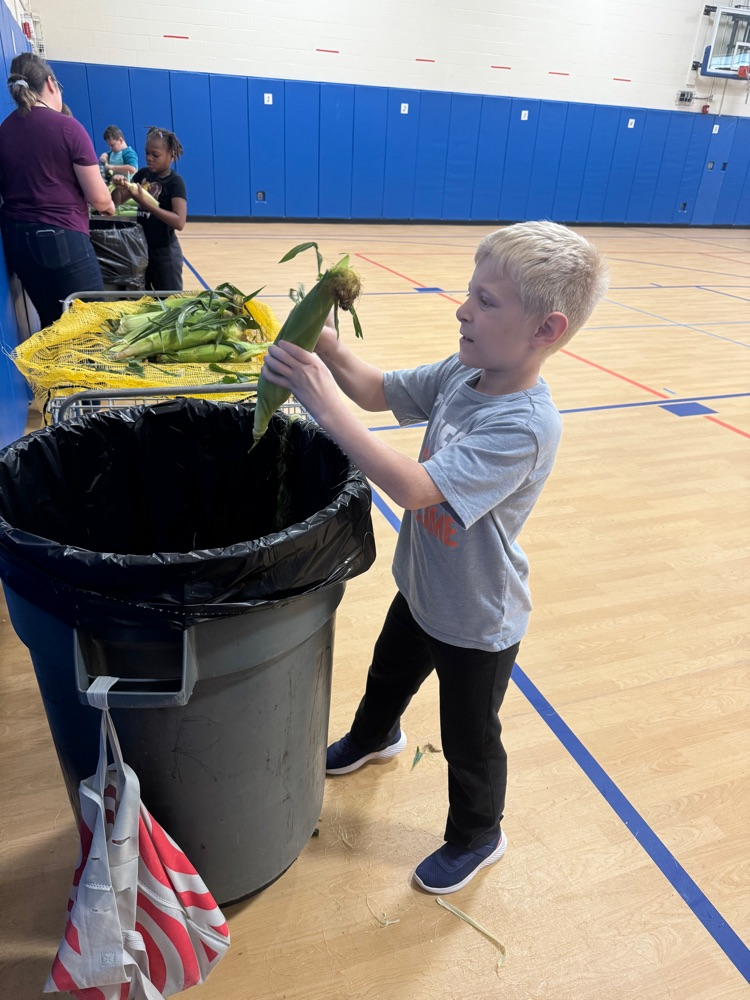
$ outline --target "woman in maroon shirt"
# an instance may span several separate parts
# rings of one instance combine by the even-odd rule
[[[88,204],[104,214],[114,214],[115,208],[99,170],[97,157],[87,133],[75,119],[62,114],[62,88],[48,64],[33,53],[23,53],[12,60],[8,88],[18,107],[0,124],[0,220],[7,264],[15,272],[39,314],[43,328],[61,316],[63,300],[73,292],[103,289],[101,271],[89,237]]]

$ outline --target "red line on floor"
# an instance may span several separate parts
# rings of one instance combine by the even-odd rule
[[[189,36],[178,35],[168,34],[164,34],[163,37],[166,38],[186,40],[189,40]]]
[[[570,74],[566,72],[554,71],[548,71],[548,75],[570,76]]]
[[[750,439],[750,433],[746,432],[715,417],[709,416],[705,416],[705,419],[749,439]]]
[[[339,50],[332,50],[320,48],[316,48],[316,52],[335,54],[340,54]]]
[[[495,65],[491,65],[490,69],[491,68],[493,69],[510,70],[513,68],[509,66]]]
[[[415,61],[426,63],[435,63],[436,61],[435,59],[421,58],[416,58]]]
[[[622,82],[632,82],[632,80],[627,78],[611,78],[615,81]]]

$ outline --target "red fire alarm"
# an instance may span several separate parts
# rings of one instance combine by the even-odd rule
[[[710,110],[710,104],[706,104],[702,106],[701,111],[702,114],[708,114]]]
[[[31,20],[24,19],[21,26],[24,34],[30,40],[32,40],[34,36],[33,27]]]

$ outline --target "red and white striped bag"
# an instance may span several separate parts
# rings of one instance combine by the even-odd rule
[[[140,800],[140,785],[137,775],[124,761],[107,703],[107,693],[115,678],[96,678],[88,692],[90,704],[102,709],[99,762],[96,774],[80,783],[79,793],[82,815],[80,856],[69,899],[67,924],[44,992],[68,992],[81,1000],[158,1000],[203,982],[230,945],[227,922],[204,883],[180,848],[153,818]],[[107,765],[108,743],[111,748],[114,763]]]

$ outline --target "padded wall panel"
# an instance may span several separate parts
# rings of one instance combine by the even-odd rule
[[[587,155],[577,221],[586,222],[602,222],[607,186],[616,143],[620,118],[620,108],[605,106],[596,106],[593,119]]]
[[[656,183],[649,220],[650,224],[663,224],[672,222],[678,203],[679,187],[693,125],[692,116],[684,113],[670,113],[666,140]]]
[[[508,132],[512,102],[507,98],[483,96],[482,101],[479,133],[471,210],[471,219],[494,221],[499,218],[498,209],[503,180]]]
[[[482,104],[482,96],[474,95],[452,94],[451,102],[448,145],[442,211],[442,217],[447,220],[467,220],[471,216],[471,211]]]
[[[323,218],[352,218],[352,170],[354,115],[354,85],[324,84],[320,85],[320,142],[319,183],[319,215]]]
[[[88,83],[94,147],[99,154],[108,148],[103,139],[103,133],[108,125],[113,124],[119,127],[129,140],[133,135],[134,131],[129,71],[127,67],[88,64],[86,68]]]
[[[690,224],[696,205],[698,192],[705,168],[713,123],[713,116],[698,114],[692,116],[692,127],[677,192],[676,206],[671,221],[675,223]]]
[[[388,92],[386,88],[364,87],[355,87],[352,175],[352,218],[377,219],[382,217],[386,149]]]
[[[87,70],[85,64],[56,61],[49,60],[49,64],[64,87],[63,96],[74,116],[84,127],[89,134],[98,154],[104,152],[107,148],[101,135],[94,136],[90,104]]]
[[[525,214],[525,219],[552,219],[556,185],[560,162],[568,108],[567,103],[547,101],[540,103],[537,133]]]
[[[562,138],[552,215],[553,219],[563,222],[571,222],[577,220],[588,150],[596,106],[586,104],[568,103],[564,134]]]
[[[419,118],[420,114],[420,91],[389,89],[387,103],[387,123],[383,199],[383,218],[394,219],[410,219],[414,197]],[[402,106],[407,106],[408,112],[402,112]]]
[[[209,79],[210,90],[211,124],[214,169],[214,195],[215,211],[218,216],[245,217],[250,216],[250,189],[248,168],[249,150],[248,100],[246,81],[243,77],[212,74]]]
[[[285,91],[284,82],[280,80],[256,78],[249,78],[247,82],[250,159],[250,191],[251,215],[258,217],[281,217],[285,216]]]
[[[418,182],[415,187],[411,217],[415,219],[439,219],[442,213],[450,119],[451,96],[448,92],[428,92],[420,93],[418,132],[416,158],[416,175]]]
[[[285,113],[284,117],[286,216],[291,218],[318,217],[319,140],[320,132],[320,84],[307,82],[285,81]]]
[[[145,140],[148,128],[152,126],[166,128],[171,131],[175,131],[173,121],[171,98],[170,73],[166,70],[158,70],[135,68],[129,69],[134,134],[125,136],[131,146],[135,148],[138,154],[140,167],[145,167]],[[183,141],[182,136],[177,132],[178,138]],[[181,172],[179,163],[176,171]]]
[[[211,110],[209,77],[206,73],[170,72],[171,99],[174,129],[184,148],[184,154],[176,166],[176,170],[185,180],[187,191],[188,215],[215,215],[214,186],[214,164],[209,127]],[[225,169],[225,165],[219,165],[219,169]]]
[[[747,191],[750,198],[750,133],[750,118],[741,118],[737,120],[731,149],[728,154],[726,171],[713,219],[714,224],[721,225],[742,224],[736,217],[742,201],[743,191]],[[745,219],[746,225],[750,219]]]
[[[728,166],[729,157],[736,131],[737,119],[732,117],[717,117],[713,119],[712,128],[705,161],[691,222],[695,225],[709,225],[713,223],[716,210],[726,173],[724,165]]]
[[[620,223],[625,221],[646,120],[646,110],[637,108],[621,108],[612,160],[607,181],[606,192],[602,212],[602,221]]]
[[[625,221],[636,223],[647,223],[650,217],[655,190],[666,142],[671,112],[651,110],[646,113],[641,141],[625,217]]]
[[[524,219],[529,192],[541,103],[536,100],[512,99],[503,177],[498,210],[499,220],[515,221]],[[524,112],[528,117],[524,118]]]

